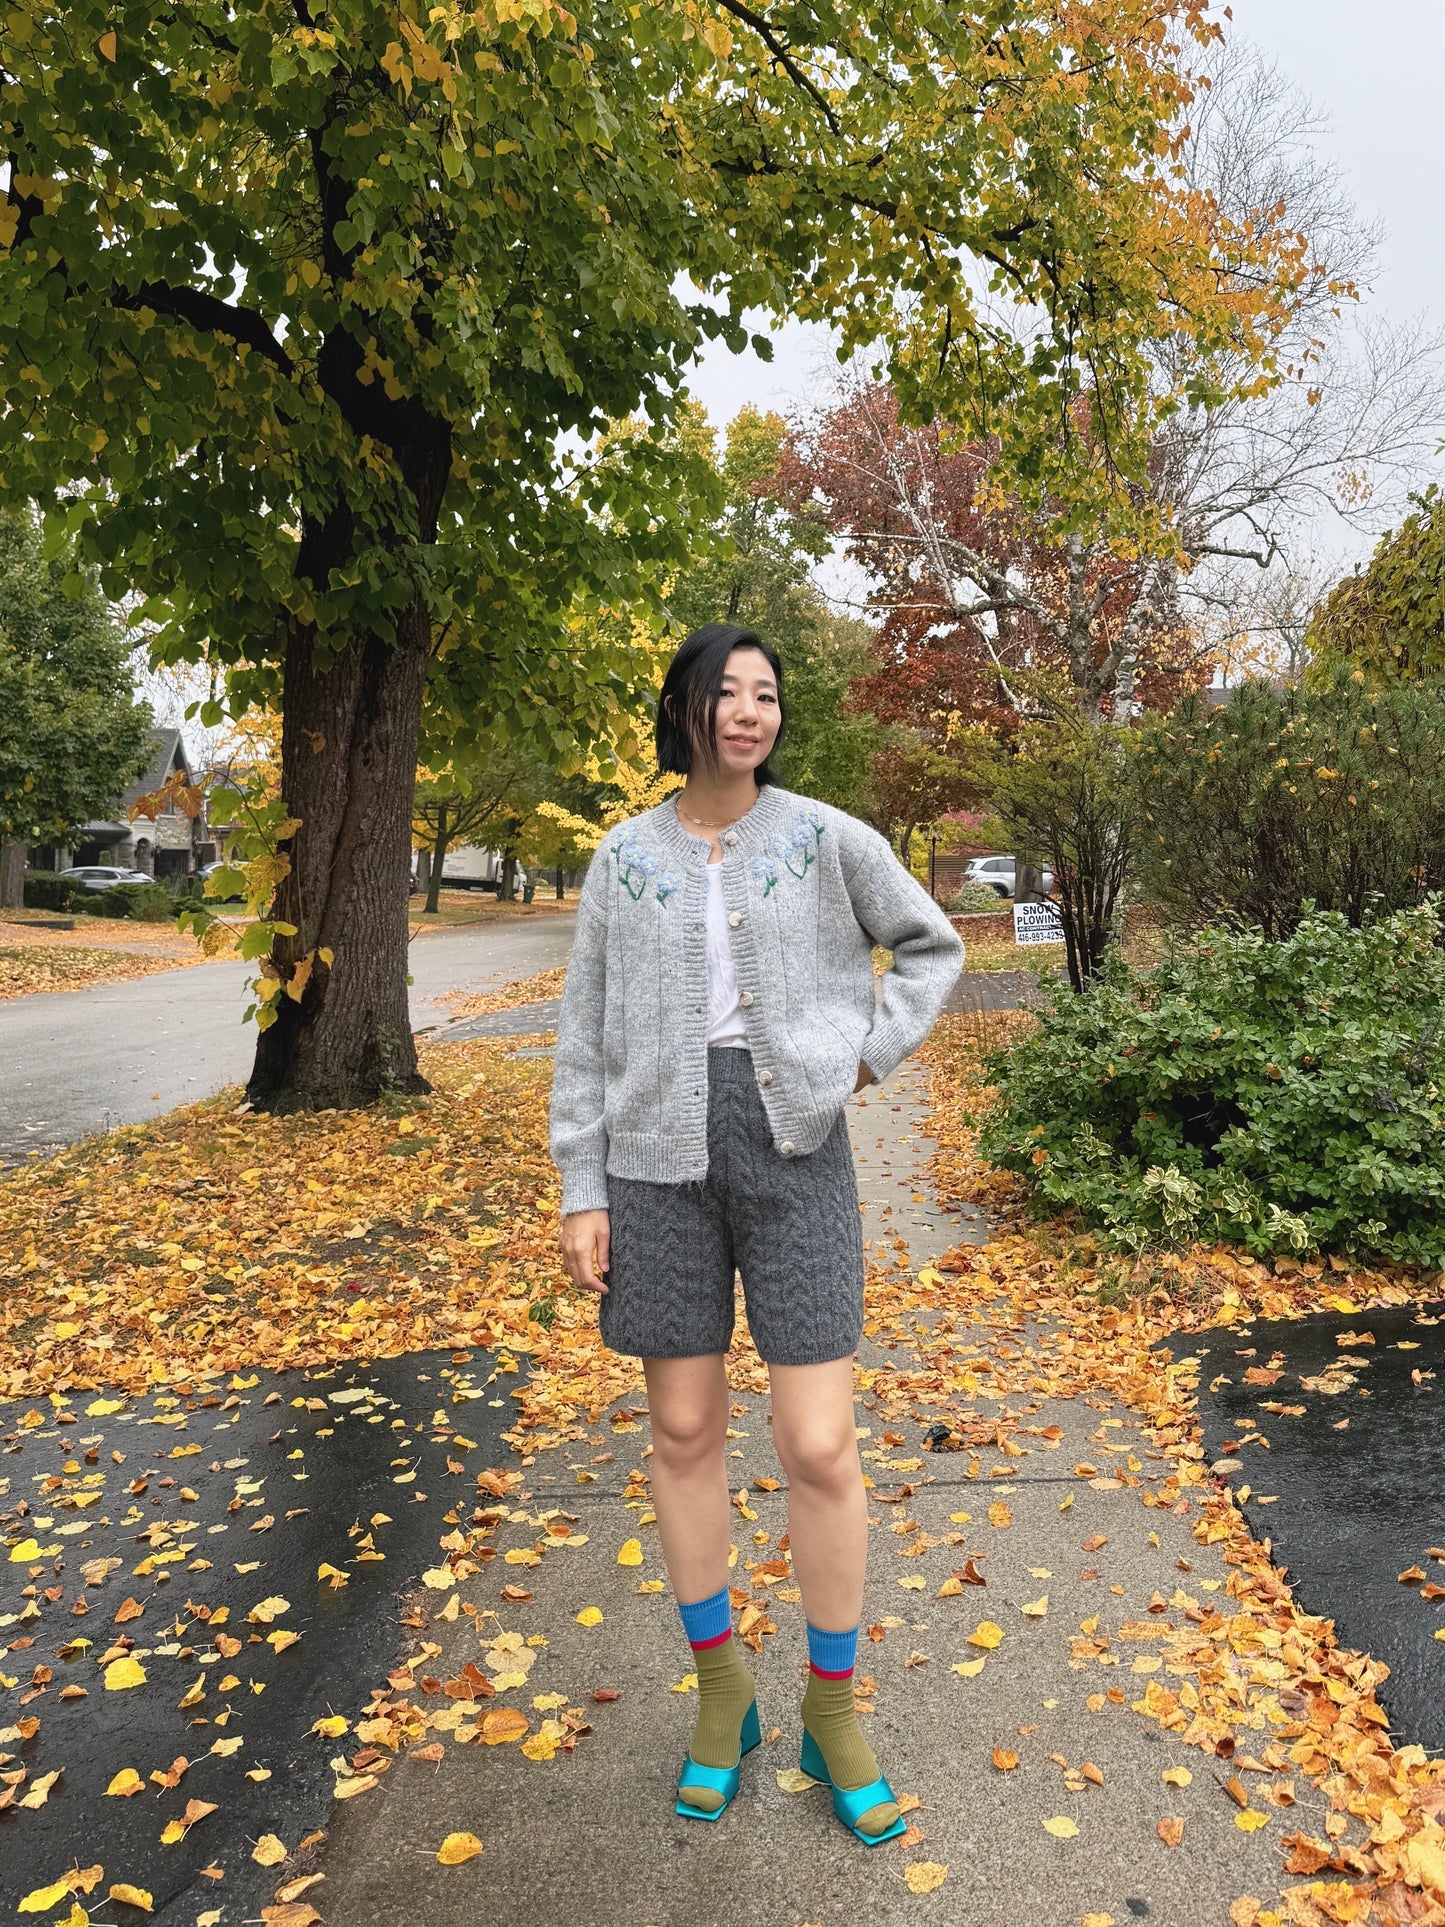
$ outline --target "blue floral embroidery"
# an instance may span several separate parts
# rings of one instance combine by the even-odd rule
[[[620,881],[632,900],[637,901],[644,895],[650,882],[654,883],[654,893],[658,902],[665,903],[678,887],[678,879],[672,872],[661,870],[661,859],[637,840],[636,836],[630,836],[609,846],[609,853],[613,855]]]
[[[775,836],[768,848],[753,861],[753,875],[765,884],[762,893],[766,898],[778,880],[778,861],[795,877],[801,879],[814,862],[824,826],[819,810],[811,804],[803,809],[791,829]]]

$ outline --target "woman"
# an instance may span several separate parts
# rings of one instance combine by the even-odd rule
[[[753,1683],[730,1632],[726,1356],[733,1332],[735,1267],[743,1280],[750,1333],[769,1368],[774,1441],[788,1481],[790,1552],[805,1611],[810,1670],[802,1705],[803,1769],[832,1787],[835,1814],[869,1846],[901,1834],[905,1824],[854,1713],[853,1674],[866,1565],[867,1508],[853,1420],[853,1357],[861,1335],[864,1271],[858,1196],[844,1109],[849,1094],[889,1074],[927,1035],[962,963],[954,929],[875,831],[841,811],[781,789],[768,763],[784,729],[782,677],[777,654],[748,629],[710,624],[686,637],[663,682],[655,735],[660,768],[685,775],[682,791],[606,835],[585,877],[559,1020],[550,1145],[562,1178],[562,1254],[574,1284],[597,1293],[603,1342],[643,1362],[653,1437],[652,1494],[664,1556],[698,1674],[699,1710],[674,1809],[682,1816],[715,1821],[737,1792],[741,1758],[761,1737]],[[871,955],[875,942],[894,952],[877,1005]]]

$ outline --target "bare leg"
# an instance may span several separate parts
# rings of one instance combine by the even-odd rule
[[[848,1631],[860,1625],[867,1554],[867,1504],[856,1440],[853,1401],[854,1364],[852,1357],[809,1366],[771,1365],[774,1441],[789,1482],[789,1545],[808,1623],[821,1630]],[[862,1732],[854,1705],[852,1677],[827,1680],[811,1669],[802,1707],[803,1723],[822,1753],[833,1785],[853,1791],[880,1778],[878,1763]],[[898,1806],[885,1799],[858,1816],[858,1831],[874,1836],[886,1833],[898,1821]]]
[[[724,1449],[729,1396],[721,1353],[682,1359],[644,1360],[653,1436],[652,1495],[674,1597],[681,1603],[696,1603],[727,1587],[730,1520]],[[751,1673],[739,1655],[734,1637],[693,1650],[698,1683],[698,1714],[689,1750],[693,1762],[716,1768],[730,1768],[740,1761],[743,1723],[755,1696]],[[679,1789],[679,1801],[707,1816],[722,1810],[725,1796],[714,1787],[690,1786]]]
[[[855,1435],[853,1358],[806,1366],[770,1365],[774,1443],[788,1478],[790,1550],[808,1621],[821,1629],[846,1630],[859,1624],[867,1556],[867,1505]]]
[[[724,1454],[729,1398],[722,1353],[685,1358],[643,1359],[653,1440],[651,1488],[666,1565],[675,1598],[685,1603],[706,1598],[727,1583],[730,1522],[726,1464]]]

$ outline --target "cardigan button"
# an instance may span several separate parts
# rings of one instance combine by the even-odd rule
[[[778,1147],[781,1156],[788,1157],[793,1154],[794,1148],[793,1144],[789,1141],[785,1141]]]
[[[770,1070],[765,1069],[758,1071],[756,1081],[759,1086],[765,1088],[772,1084],[773,1079],[773,1075]]]
[[[754,1001],[754,995],[749,991],[745,990],[740,993],[739,1002],[744,1007],[751,1007]]]
[[[728,922],[731,927],[736,928],[740,926],[743,920],[741,912],[734,910],[728,914]]]
[[[730,830],[724,833],[723,842],[730,847],[736,845],[738,838],[736,831]]]

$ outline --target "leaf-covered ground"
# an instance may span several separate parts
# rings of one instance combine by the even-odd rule
[[[0,1395],[31,1401],[40,1415],[89,1406],[98,1387],[139,1402],[163,1385],[218,1386],[258,1365],[318,1367],[451,1347],[490,1347],[511,1384],[510,1464],[467,1473],[468,1505],[451,1504],[426,1581],[446,1623],[473,1614],[475,1659],[430,1676],[451,1655],[414,1606],[412,1655],[345,1712],[317,1706],[315,1718],[346,1720],[332,1762],[341,1798],[372,1797],[402,1753],[426,1765],[457,1744],[515,1749],[531,1771],[588,1743],[596,1710],[563,1679],[538,1695],[529,1677],[548,1640],[508,1615],[531,1599],[537,1572],[587,1546],[586,1514],[543,1501],[539,1481],[573,1485],[578,1509],[613,1453],[596,1442],[637,1430],[638,1369],[597,1345],[594,1304],[563,1292],[556,1252],[556,1176],[546,1155],[547,1059],[514,1055],[518,1040],[481,1040],[427,1052],[433,1096],[356,1115],[275,1119],[243,1114],[224,1098],[100,1139],[0,1179]],[[1096,1617],[1068,1635],[1070,1667],[1097,1675],[1099,1710],[1126,1709],[1200,1755],[1194,1775],[1266,1843],[1279,1839],[1277,1884],[1235,1899],[1233,1927],[1445,1921],[1445,1764],[1389,1742],[1373,1660],[1338,1648],[1329,1622],[1302,1612],[1202,1454],[1192,1370],[1158,1347],[1174,1333],[1314,1310],[1408,1304],[1426,1290],[1420,1279],[1318,1263],[1259,1265],[1221,1249],[1120,1267],[1062,1225],[1029,1223],[1016,1181],[978,1167],[971,1137],[979,1050],[1029,1019],[989,1014],[943,1020],[930,1044],[937,1182],[944,1202],[984,1204],[999,1227],[991,1241],[912,1271],[900,1260],[869,1275],[866,1330],[888,1361],[863,1373],[878,1439],[869,1470],[896,1480],[943,1460],[977,1481],[990,1529],[1007,1535],[1009,1505],[985,1486],[1064,1443],[1035,1417],[1042,1399],[1122,1402],[1138,1446],[1099,1426],[1076,1460],[1049,1469],[1189,1529],[1229,1573],[1212,1591],[1187,1578],[1149,1604],[1144,1655]],[[741,1636],[756,1651],[776,1628],[766,1602],[795,1597],[785,1539],[749,1556]],[[299,1841],[277,1841],[277,1899],[265,1918],[287,1927],[318,1919]],[[40,1718],[58,1683],[12,1669],[0,1720]],[[985,1612],[954,1671],[1006,1662],[1012,1647]],[[52,1505],[108,1488],[109,1470],[56,1467]],[[729,1379],[741,1399],[767,1385],[742,1321]],[[960,1530],[956,1568],[933,1592],[959,1602],[978,1580]],[[493,1565],[505,1584],[481,1617],[463,1582]],[[11,1494],[3,1523],[12,1558],[35,1534]],[[1165,1812],[1157,1826],[1165,1851],[1189,1852],[1183,1820]],[[900,1517],[904,1556],[945,1543]],[[54,1601],[36,1578],[36,1638],[71,1596]],[[900,1441],[922,1427],[937,1460],[896,1457]],[[65,1886],[54,1915],[80,1926],[84,1895]],[[947,1881],[945,1863],[913,1863],[920,1893]],[[645,1473],[628,1485],[640,1529],[650,1524]],[[15,1787],[32,1794],[50,1766],[37,1757]],[[549,1330],[528,1311],[558,1292]],[[741,1521],[758,1517],[746,1490],[735,1501]],[[1015,1743],[991,1770],[1012,1775]],[[643,1563],[630,1541],[615,1564]]]
[[[0,999],[9,999],[35,993],[74,990],[98,984],[123,981],[177,968],[183,960],[159,955],[129,955],[102,948],[54,945],[13,946],[0,944]]]
[[[966,1256],[944,1290],[955,1315],[1006,1310],[1038,1333],[1021,1366],[1029,1381],[1066,1393],[1110,1392],[1144,1415],[1176,1469],[1153,1505],[1189,1498],[1201,1506],[1194,1537],[1221,1548],[1233,1574],[1226,1599],[1200,1603],[1159,1648],[1169,1680],[1150,1679],[1135,1710],[1218,1762],[1273,1748],[1279,1765],[1315,1783],[1329,1805],[1318,1834],[1300,1830],[1284,1840],[1287,1883],[1280,1896],[1241,1897],[1230,1916],[1236,1927],[1316,1926],[1328,1922],[1445,1922],[1445,1761],[1428,1759],[1419,1746],[1393,1746],[1375,1692],[1384,1674],[1375,1660],[1336,1646],[1331,1621],[1305,1613],[1250,1532],[1224,1481],[1207,1468],[1197,1420],[1198,1364],[1174,1361],[1164,1343],[1178,1333],[1333,1310],[1346,1313],[1433,1300],[1441,1281],[1403,1272],[1357,1270],[1341,1259],[1260,1263],[1225,1247],[1113,1264],[1064,1224],[1031,1224],[1017,1180],[980,1167],[974,1154],[973,1109],[983,1095],[977,1053],[1027,1017],[941,1021],[926,1051],[934,1070],[935,1168],[943,1200],[984,1204],[1003,1228],[981,1252]],[[1246,1789],[1226,1765],[1213,1768],[1236,1799]],[[1085,1641],[1078,1656],[1098,1660]]]

